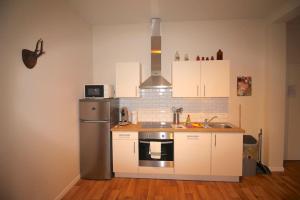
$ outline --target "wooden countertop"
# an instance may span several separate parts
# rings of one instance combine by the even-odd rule
[[[222,132],[227,133],[225,132],[236,133],[245,133],[245,130],[241,128],[234,126],[232,127],[234,128],[194,128],[196,127],[190,128],[142,128],[140,123],[136,124],[131,124],[123,126],[121,126],[117,125],[110,130],[115,131],[136,131],[143,132],[141,131],[148,132]]]

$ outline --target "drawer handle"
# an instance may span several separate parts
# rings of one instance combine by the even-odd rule
[[[139,140],[139,143],[144,144],[150,144],[150,141],[145,141]],[[169,141],[163,142],[162,140],[161,144],[172,144],[173,142],[174,141]]]
[[[187,139],[199,139],[199,136],[197,135],[187,135]]]
[[[120,137],[130,137],[130,134],[119,134]]]

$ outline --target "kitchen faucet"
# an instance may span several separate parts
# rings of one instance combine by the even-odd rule
[[[204,121],[204,126],[205,128],[209,128],[209,123],[214,119],[218,117],[219,116],[214,116],[209,119],[205,118]]]

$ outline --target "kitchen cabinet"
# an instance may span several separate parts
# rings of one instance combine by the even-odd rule
[[[180,132],[176,132],[174,137],[175,141],[174,153],[175,159],[174,157],[175,167],[175,174],[184,175],[210,175],[211,163],[211,133],[204,133],[190,132],[184,133]]]
[[[123,132],[113,132],[112,135],[113,141],[112,139],[113,153],[113,170],[114,172],[127,173],[137,173],[138,171],[138,132],[125,132],[121,131]]]
[[[211,61],[181,61],[173,62],[172,67],[172,79],[173,87],[172,91],[173,93],[173,97],[229,97],[230,73],[230,62],[227,60],[213,60]]]
[[[243,133],[212,133],[212,140],[211,163],[211,175],[216,176],[242,176],[242,165],[243,143]]]
[[[116,97],[139,97],[139,86],[141,82],[141,68],[140,63],[136,62],[125,62],[121,63],[117,63],[116,66]]]
[[[227,60],[215,60],[211,61],[201,61],[201,74],[200,78],[201,82],[201,92],[200,96],[203,97],[229,97],[230,95],[230,89],[229,91],[230,83],[230,74],[229,61]]]
[[[175,174],[179,175],[183,175],[222,176],[222,177],[229,176],[242,176],[242,169],[243,133],[214,133],[180,132],[176,132],[174,139],[174,154],[175,158],[174,161],[175,170]]]
[[[173,62],[172,67],[172,93],[173,97],[199,97],[200,93],[199,88],[200,90],[200,62],[194,61],[179,61],[177,62]]]

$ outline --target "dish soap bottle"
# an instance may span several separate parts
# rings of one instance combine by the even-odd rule
[[[188,115],[186,121],[186,123],[185,123],[187,127],[191,125],[191,122],[190,115]]]

